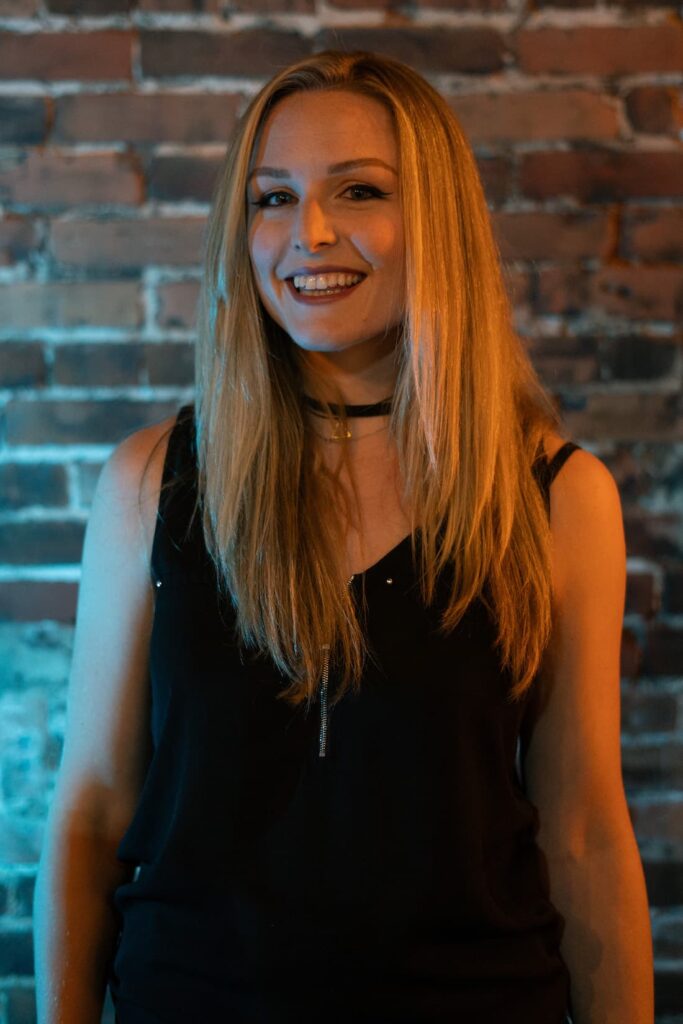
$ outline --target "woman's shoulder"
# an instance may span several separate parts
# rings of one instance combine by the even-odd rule
[[[150,551],[155,528],[164,467],[170,435],[177,420],[177,413],[157,422],[132,432],[115,447],[102,470],[100,487],[111,487],[123,500],[123,507],[129,508],[132,514],[141,517],[146,549]]]

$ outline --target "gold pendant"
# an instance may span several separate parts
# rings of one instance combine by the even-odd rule
[[[348,428],[344,431],[341,419],[335,419],[334,424],[334,433],[326,439],[330,441],[342,441],[346,439],[350,439],[352,436]]]

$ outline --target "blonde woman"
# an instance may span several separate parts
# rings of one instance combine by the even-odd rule
[[[100,476],[85,543],[63,762],[41,863],[36,902],[38,1012],[41,1023],[95,1024],[109,983],[119,1024],[339,1022],[562,1024],[652,1024],[651,944],[645,885],[622,786],[619,723],[619,651],[625,587],[625,551],[618,490],[602,462],[559,434],[559,418],[515,335],[484,196],[470,147],[444,99],[409,66],[372,53],[326,51],[282,70],[252,99],[237,128],[218,184],[209,227],[196,364],[196,400],[169,420],[134,434],[117,447]]]

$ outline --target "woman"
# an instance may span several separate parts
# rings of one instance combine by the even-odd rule
[[[604,464],[558,434],[559,419],[515,334],[473,154],[445,101],[410,67],[374,54],[327,51],[279,72],[252,100],[230,145],[209,225],[193,405],[121,443],[102,471],[85,543],[63,763],[43,854],[36,903],[39,1020],[94,1022],[108,978],[120,1024],[191,1021],[488,1022],[645,1024],[652,1021],[651,955],[646,892],[621,781],[619,750],[619,648],[625,584],[625,554],[618,491]]]

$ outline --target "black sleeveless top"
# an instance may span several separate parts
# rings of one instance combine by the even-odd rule
[[[474,601],[453,633],[438,635],[438,606],[423,606],[407,537],[351,584],[366,593],[365,629],[378,661],[368,660],[359,696],[347,693],[335,708],[294,709],[274,698],[285,682],[269,658],[241,653],[233,641],[233,609],[219,598],[198,516],[187,532],[196,490],[193,407],[181,408],[170,438],[162,482],[182,477],[179,487],[162,492],[150,566],[156,595],[150,654],[152,756],[137,810],[118,848],[118,858],[137,866],[132,881],[117,888],[113,901],[122,925],[108,980],[120,1024],[303,1024],[419,1024],[466,1021],[471,1024],[563,1024],[569,1005],[569,973],[558,949],[565,922],[551,901],[545,860],[535,841],[539,814],[524,792],[521,768],[529,703],[505,703],[510,676],[501,670],[493,648],[494,631],[481,601]],[[533,467],[547,500],[550,481],[577,445],[568,442],[549,465],[542,456]]]

